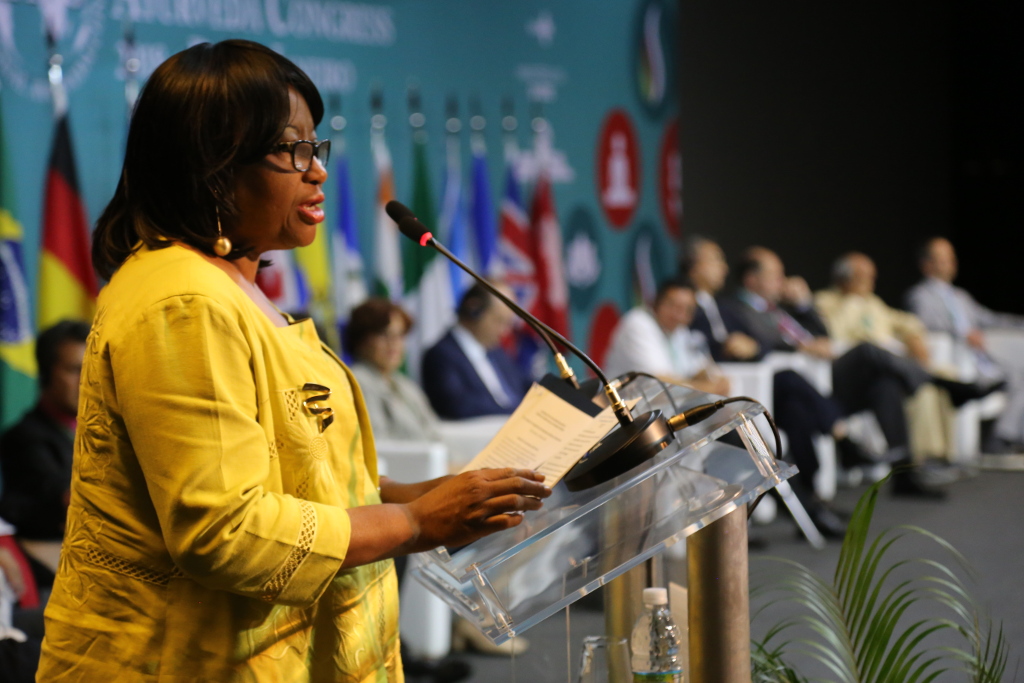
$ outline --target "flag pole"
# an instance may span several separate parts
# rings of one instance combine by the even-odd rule
[[[63,82],[62,55],[57,51],[55,35],[48,27],[45,33],[47,48],[49,54],[47,74],[51,92],[54,114],[54,118],[58,119],[66,114],[68,107],[68,98]]]
[[[140,61],[137,55],[136,48],[134,28],[129,18],[125,18],[123,26],[124,43],[125,47],[123,55],[123,67],[125,74],[125,89],[126,118],[129,123],[137,100],[140,89],[138,76],[140,69]]]

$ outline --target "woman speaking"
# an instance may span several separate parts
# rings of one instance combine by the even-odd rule
[[[372,435],[361,394],[349,371],[318,339],[311,320],[297,322],[281,314],[254,284],[262,252],[311,244],[320,221],[329,142],[315,138],[324,107],[312,81],[286,58],[247,40],[195,45],[167,60],[149,78],[133,115],[120,182],[94,233],[93,265],[110,282],[101,293],[83,368],[71,498],[61,563],[48,607],[39,681],[148,681],[269,682],[402,680],[397,627],[397,590],[392,557],[444,545],[460,545],[519,523],[518,511],[537,509],[549,493],[539,474],[523,470],[486,470],[405,486],[378,476]]]

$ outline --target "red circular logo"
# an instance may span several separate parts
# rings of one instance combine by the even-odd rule
[[[641,186],[639,154],[639,147],[634,127],[627,113],[621,109],[614,109],[606,117],[600,134],[596,165],[598,199],[608,220],[614,227],[623,228],[627,226],[638,206]]]
[[[670,234],[678,237],[680,233],[683,212],[682,201],[682,162],[681,153],[679,148],[678,119],[674,119],[668,125],[664,134],[661,146],[659,165],[659,203],[661,207],[662,214]]]

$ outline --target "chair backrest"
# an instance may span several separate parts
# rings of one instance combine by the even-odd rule
[[[450,465],[454,471],[458,471],[472,460],[494,437],[507,420],[507,415],[481,417],[458,421],[442,421],[439,428],[441,440],[447,448]]]
[[[1024,330],[998,328],[985,330],[985,342],[986,348],[991,357],[998,362],[1001,367],[1008,370],[1024,370]]]
[[[766,363],[761,362],[757,363],[722,363],[718,366],[730,382],[730,394],[734,396],[747,396],[760,402],[770,412],[774,412],[773,393],[773,378],[775,371],[772,366]]]
[[[413,483],[436,478],[449,473],[448,450],[443,443],[435,442],[403,441],[381,440],[376,442],[379,473],[401,483]]]

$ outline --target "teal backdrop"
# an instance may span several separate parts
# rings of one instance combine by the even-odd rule
[[[330,136],[329,117],[342,114],[363,257],[368,266],[373,263],[372,214],[375,189],[369,145],[371,91],[381,89],[398,198],[407,202],[411,194],[411,137],[406,96],[410,84],[419,87],[428,132],[434,193],[440,199],[444,151],[445,102],[456,97],[463,122],[463,169],[469,176],[468,108],[474,98],[485,117],[492,199],[499,207],[505,181],[501,124],[502,100],[510,99],[519,122],[518,145],[527,150],[532,144],[529,117],[539,111],[552,124],[556,147],[573,173],[556,181],[553,193],[564,231],[573,213],[590,223],[585,230],[597,243],[595,249],[576,249],[574,253],[599,258],[597,279],[593,266],[569,269],[585,276],[571,304],[572,336],[584,346],[589,344],[594,311],[609,304],[622,312],[635,302],[633,246],[637,229],[653,232],[658,276],[674,264],[678,232],[669,228],[659,200],[659,162],[667,129],[678,114],[676,63],[677,6],[674,0],[536,1],[403,0],[351,3],[328,0],[81,0],[64,11],[65,28],[56,48],[63,56],[70,101],[70,117],[81,187],[90,220],[94,222],[112,193],[120,170],[127,118],[123,57],[125,30],[132,31],[142,79],[166,57],[196,42],[240,37],[265,43],[305,67],[321,89],[329,111],[318,135]],[[11,11],[0,19],[0,93],[10,166],[16,173],[17,215],[24,229],[24,258],[34,303],[38,263],[43,180],[52,131],[52,108],[46,83],[47,58],[39,6],[32,1],[5,4]],[[599,202],[595,166],[602,123],[612,109],[622,110],[632,121],[639,149],[639,204],[624,227],[613,228]],[[660,63],[662,97],[643,99],[641,71],[653,60]],[[644,31],[643,19],[650,6],[661,21]]]

